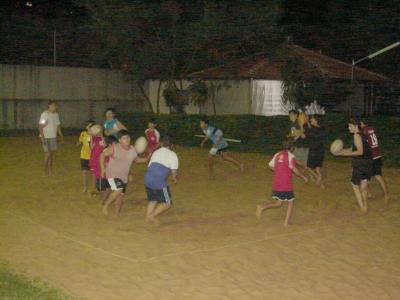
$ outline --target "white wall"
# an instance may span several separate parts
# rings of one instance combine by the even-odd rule
[[[10,65],[0,64],[0,128],[16,129],[25,129],[36,128],[40,113],[46,109],[48,100],[57,100],[63,127],[80,128],[88,118],[94,119],[98,122],[102,122],[104,118],[104,110],[108,107],[115,107],[119,112],[136,111],[143,111],[145,107],[142,95],[134,82],[126,80],[122,72],[105,69],[39,66],[19,65]]]
[[[84,100],[89,99],[93,100],[130,99],[141,98],[140,92],[134,82],[125,80],[122,72],[105,69],[61,67],[36,66],[24,65],[10,65],[0,64],[0,100],[6,99],[19,100],[44,99],[45,100]]]

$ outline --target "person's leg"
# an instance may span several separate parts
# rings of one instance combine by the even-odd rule
[[[221,152],[221,156],[223,160],[230,162],[234,164],[242,171],[244,171],[244,167],[243,164],[238,162],[238,161],[231,157],[229,155],[227,152]]]
[[[284,224],[284,226],[289,226],[291,217],[292,215],[294,204],[294,200],[290,201],[288,201],[286,216]]]
[[[120,216],[120,212],[123,204],[123,200],[124,194],[123,191],[115,200],[115,216],[118,217]]]
[[[112,190],[108,188],[105,190],[101,190],[100,188],[99,193],[101,194],[102,198],[101,204],[104,205],[108,197],[112,191],[110,191]]]
[[[352,184],[353,190],[359,206],[361,211],[363,212],[365,211],[364,206],[364,202],[363,197],[360,190],[360,186],[358,185]]]
[[[323,182],[323,178],[322,171],[321,167],[317,167],[315,170],[315,171],[317,175],[317,179],[316,184],[322,188],[323,190],[325,187]]]
[[[146,220],[150,220],[153,213],[158,203],[156,202],[158,201],[152,200],[148,202],[146,213]]]
[[[83,187],[83,191],[84,193],[87,192],[88,188],[88,182],[89,174],[87,170],[82,170],[82,175]]]
[[[53,172],[54,156],[54,151],[49,151],[48,166],[48,173],[50,176]]]
[[[276,200],[275,201],[270,203],[259,205],[257,206],[256,211],[256,216],[259,220],[261,217],[261,215],[264,210],[269,209],[276,208],[280,208],[282,205],[282,201]]]
[[[158,204],[153,212],[152,211],[151,217],[154,218],[159,215],[160,215],[165,212],[171,208],[171,204],[169,203],[162,203]]]
[[[368,212],[368,180],[362,180],[360,184],[360,192],[362,197],[363,205],[363,212]]]
[[[44,166],[45,174],[48,175],[49,175],[49,162],[51,153],[48,151],[49,152],[45,152],[44,157]]]
[[[384,194],[385,203],[388,204],[389,200],[389,198],[388,196],[386,183],[383,177],[381,176],[383,175],[377,175],[373,177],[375,177],[375,178],[378,182],[379,183]]]
[[[116,200],[122,193],[122,189],[118,189],[120,190],[115,190],[110,192],[110,193],[106,199],[104,204],[103,207],[102,211],[104,215],[108,215],[108,206]]]
[[[310,175],[310,182],[317,182],[318,180],[318,175],[315,169],[313,169],[309,167],[307,167],[306,170]]]

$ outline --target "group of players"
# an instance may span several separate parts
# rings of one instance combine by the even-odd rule
[[[84,193],[89,190],[89,178],[93,177],[92,194],[102,194],[103,212],[107,216],[109,205],[114,203],[116,217],[120,214],[126,188],[131,178],[129,174],[132,163],[147,163],[148,167],[144,179],[148,203],[146,215],[147,221],[157,223],[157,217],[171,207],[171,194],[167,179],[171,176],[173,182],[177,183],[179,162],[177,155],[173,150],[173,140],[167,136],[160,137],[155,119],[150,119],[145,133],[148,143],[146,151],[143,155],[138,155],[135,147],[131,145],[131,138],[125,126],[115,118],[114,109],[107,109],[105,125],[98,125],[89,119],[76,144],[82,146],[80,154]],[[284,202],[288,203],[284,226],[289,225],[293,210],[294,198],[292,176],[293,172],[306,182],[311,181],[321,188],[325,189],[324,178],[322,170],[325,150],[325,131],[320,125],[318,116],[308,116],[293,109],[289,114],[291,125],[290,133],[284,138],[281,151],[275,154],[268,165],[274,172],[272,183],[272,196],[273,202],[259,205],[256,209],[256,217],[260,218],[264,210],[281,207]],[[352,157],[352,176],[351,180],[354,192],[362,213],[368,213],[368,181],[372,178],[376,178],[382,188],[386,201],[388,201],[386,185],[382,175],[382,158],[375,130],[368,123],[366,119],[351,119],[348,123],[349,132],[353,135],[353,144],[351,148],[341,150],[333,155]],[[217,156],[235,165],[243,172],[245,166],[228,154],[228,144],[224,137],[222,130],[210,125],[208,119],[202,118],[199,125],[205,136],[201,147],[210,139],[212,146],[208,154],[209,175],[213,175],[213,159]],[[49,158],[56,148],[54,138],[58,133],[62,136],[60,124],[54,103],[51,102],[47,111],[42,114],[39,126],[40,134],[45,154],[45,167],[49,167]],[[51,138],[47,138],[50,125],[55,125]]]

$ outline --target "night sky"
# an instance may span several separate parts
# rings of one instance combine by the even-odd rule
[[[381,0],[349,1],[308,1],[293,0],[284,2],[279,26],[284,28],[285,37],[290,37],[292,41],[302,46],[319,50],[326,54],[343,60],[347,62],[363,57],[390,44],[400,40],[400,15],[398,1]],[[0,52],[0,62],[18,64],[40,64],[47,65],[52,64],[53,56],[53,39],[54,29],[57,33],[57,65],[98,67],[107,67],[106,63],[94,53],[101,43],[88,25],[89,15],[85,8],[76,6],[78,2],[70,1],[48,1],[33,0],[29,1],[3,1],[0,7],[1,21],[1,38],[3,46]],[[400,58],[400,47],[371,61],[365,62],[363,66],[396,78],[400,78],[397,64]],[[184,1],[186,18],[194,18],[202,13],[202,1]]]

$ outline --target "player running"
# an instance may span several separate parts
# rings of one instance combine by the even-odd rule
[[[370,126],[367,119],[363,118],[360,123],[362,133],[367,140],[369,147],[371,148],[373,164],[373,172],[372,176],[378,181],[383,191],[386,204],[388,204],[389,200],[386,184],[384,179],[382,176],[382,155],[380,150],[379,145],[378,139],[374,128]]]
[[[209,152],[208,157],[208,165],[211,176],[213,173],[213,156],[219,155],[223,160],[228,161],[234,164],[243,172],[244,170],[244,165],[228,155],[227,151],[228,147],[228,143],[226,141],[223,136],[223,132],[219,129],[210,125],[208,119],[204,118],[200,120],[200,127],[203,131],[204,135],[206,136],[202,142],[200,146],[203,147],[206,141],[210,140],[212,144],[212,147]]]

